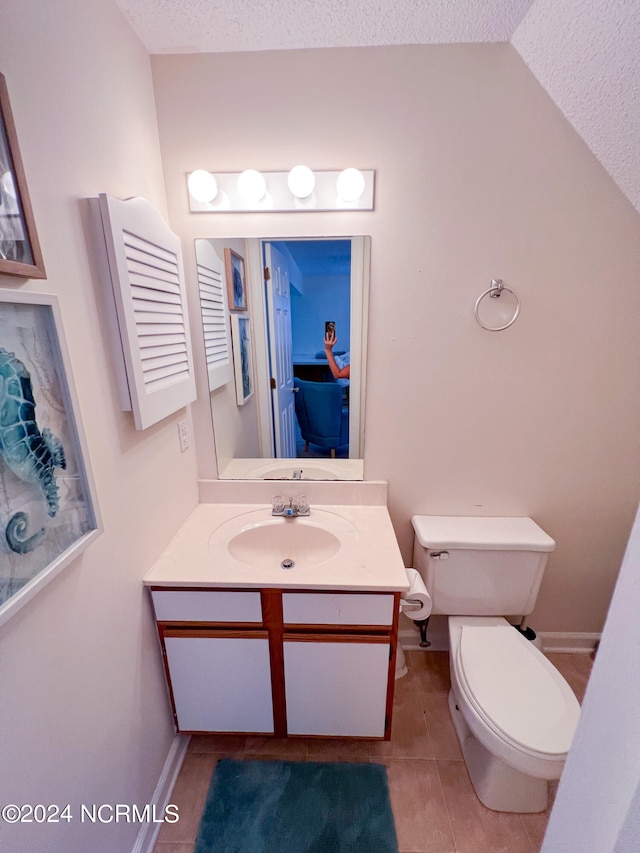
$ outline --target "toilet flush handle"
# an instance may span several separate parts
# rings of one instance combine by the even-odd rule
[[[431,558],[439,560],[445,560],[449,558],[449,553],[446,549],[442,551],[434,551],[430,552]]]

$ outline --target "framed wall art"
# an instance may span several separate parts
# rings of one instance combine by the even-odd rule
[[[244,405],[254,392],[250,319],[249,315],[232,314],[231,318],[232,324],[232,342],[235,378],[237,405]]]
[[[0,289],[0,625],[74,559],[101,531],[93,484],[70,371],[57,299],[54,295]]]
[[[46,274],[37,235],[15,128],[13,120],[5,78],[0,73],[0,273],[33,278],[45,278]]]
[[[246,285],[245,266],[244,258],[230,248],[225,248],[224,252],[225,260],[225,267],[228,297],[228,304],[231,311],[247,311]]]

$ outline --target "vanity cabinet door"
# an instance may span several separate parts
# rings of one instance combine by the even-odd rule
[[[254,632],[250,637],[239,632],[201,631],[197,633],[177,630],[164,631],[163,640],[170,685],[178,730],[182,732],[246,732],[270,734],[274,732],[274,723],[268,636],[266,632]]]
[[[391,647],[388,637],[374,638],[370,637],[337,635],[312,636],[284,634],[284,670],[288,734],[366,737],[383,737],[385,733],[389,664]]]

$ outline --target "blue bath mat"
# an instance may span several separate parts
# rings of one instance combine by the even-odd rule
[[[197,838],[194,853],[399,853],[387,785],[386,767],[377,764],[268,761],[240,761],[222,758],[215,768]]]

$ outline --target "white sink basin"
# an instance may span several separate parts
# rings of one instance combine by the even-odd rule
[[[293,568],[292,561],[294,565],[316,565],[325,561],[335,555],[340,548],[340,539],[328,530],[315,526],[297,524],[295,519],[285,521],[265,522],[238,533],[228,543],[229,553],[235,558],[242,562],[257,568],[280,565],[284,568]]]
[[[244,513],[224,523],[214,531],[209,542],[210,550],[226,553],[242,564],[258,569],[272,569],[283,570],[312,568],[330,560],[338,554],[342,548],[349,546],[358,539],[357,530],[351,522],[335,513],[311,508],[311,516],[291,518],[273,517],[267,509]]]

